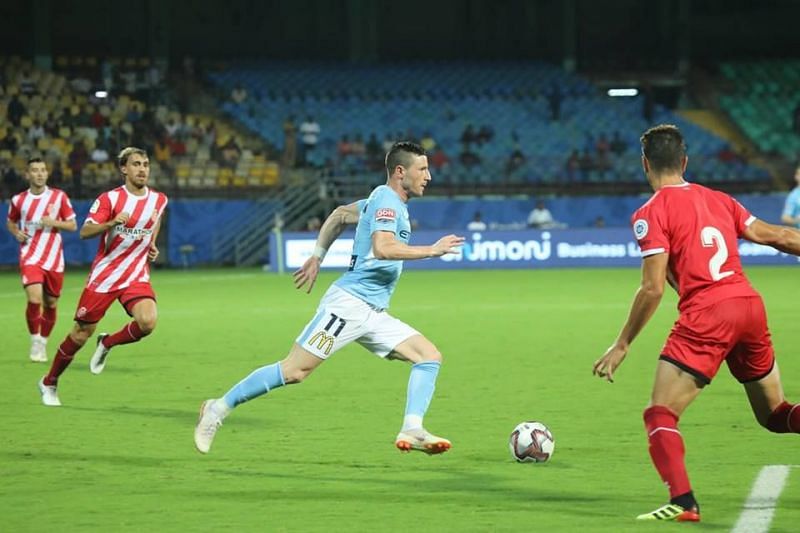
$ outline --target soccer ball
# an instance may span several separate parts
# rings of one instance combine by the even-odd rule
[[[512,457],[519,462],[528,462],[541,463],[549,461],[554,451],[555,442],[552,434],[548,428],[543,424],[535,421],[527,421],[519,424],[515,427],[509,438],[509,447]]]

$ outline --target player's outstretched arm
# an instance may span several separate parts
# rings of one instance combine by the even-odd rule
[[[464,241],[464,237],[453,235],[444,236],[431,246],[414,246],[408,245],[396,239],[394,233],[389,231],[375,231],[372,236],[373,251],[377,259],[388,260],[408,260],[421,259],[433,257],[438,257],[446,254],[458,252],[457,248],[461,246]]]
[[[760,244],[770,246],[780,251],[800,257],[800,232],[796,229],[784,226],[773,225],[757,219],[745,229],[742,236],[749,241]]]
[[[358,202],[337,207],[326,219],[320,229],[313,255],[305,261],[303,265],[292,274],[296,289],[306,287],[306,292],[310,293],[316,281],[322,261],[330,246],[348,225],[356,224],[359,219],[359,213]]]
[[[608,381],[613,383],[613,375],[626,356],[631,344],[654,314],[662,298],[667,274],[669,256],[665,253],[644,257],[642,267],[642,282],[636,293],[627,319],[615,342],[607,349],[603,356],[593,364],[593,374]]]
[[[118,214],[111,220],[100,224],[96,224],[86,220],[81,228],[79,235],[81,239],[88,239],[99,235],[110,229],[118,224],[124,224],[129,220],[130,216],[128,213],[123,212]]]

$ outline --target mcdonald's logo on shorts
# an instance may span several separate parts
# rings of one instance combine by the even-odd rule
[[[308,340],[308,344],[313,347],[316,342],[316,346],[319,351],[324,353],[326,356],[329,355],[331,350],[332,350],[335,338],[333,335],[329,335],[324,331],[319,331]]]

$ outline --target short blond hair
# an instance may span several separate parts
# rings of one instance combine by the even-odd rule
[[[140,148],[134,147],[126,147],[120,151],[117,157],[118,167],[122,167],[126,165],[128,160],[131,155],[137,154],[149,159],[148,155],[146,151]]]

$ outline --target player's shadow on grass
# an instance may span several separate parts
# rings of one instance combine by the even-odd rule
[[[198,408],[173,409],[169,408],[145,408],[133,407],[126,405],[112,406],[106,405],[102,407],[72,406],[66,406],[62,408],[64,411],[70,410],[91,412],[98,413],[107,413],[118,415],[151,418],[155,417],[179,421],[182,426],[193,428],[197,421],[198,413]],[[237,418],[236,422],[245,426],[255,426],[264,428],[265,424],[263,418],[255,418],[244,415]]]
[[[339,467],[381,470],[380,475],[354,478],[315,474],[305,475],[299,472],[279,473],[273,469],[262,471],[253,470],[209,469],[209,473],[215,475],[279,479],[290,485],[297,481],[316,488],[308,493],[308,498],[339,500],[376,500],[385,501],[387,493],[425,494],[425,499],[438,499],[450,503],[455,493],[461,493],[468,499],[484,500],[487,496],[497,501],[563,503],[567,506],[577,503],[615,503],[612,495],[547,491],[531,482],[529,490],[521,490],[514,477],[505,477],[492,473],[476,471],[471,469],[457,470],[450,469],[434,471],[420,467],[418,476],[413,479],[398,477],[409,474],[408,468],[395,476],[396,466],[383,463],[372,465],[344,465],[338,463]],[[303,492],[302,486],[299,490],[283,491],[267,494],[257,491],[197,491],[198,495],[237,500],[241,499],[259,501],[266,499],[280,499],[293,500]],[[329,483],[330,491],[324,488]],[[440,474],[436,478],[430,474]]]

